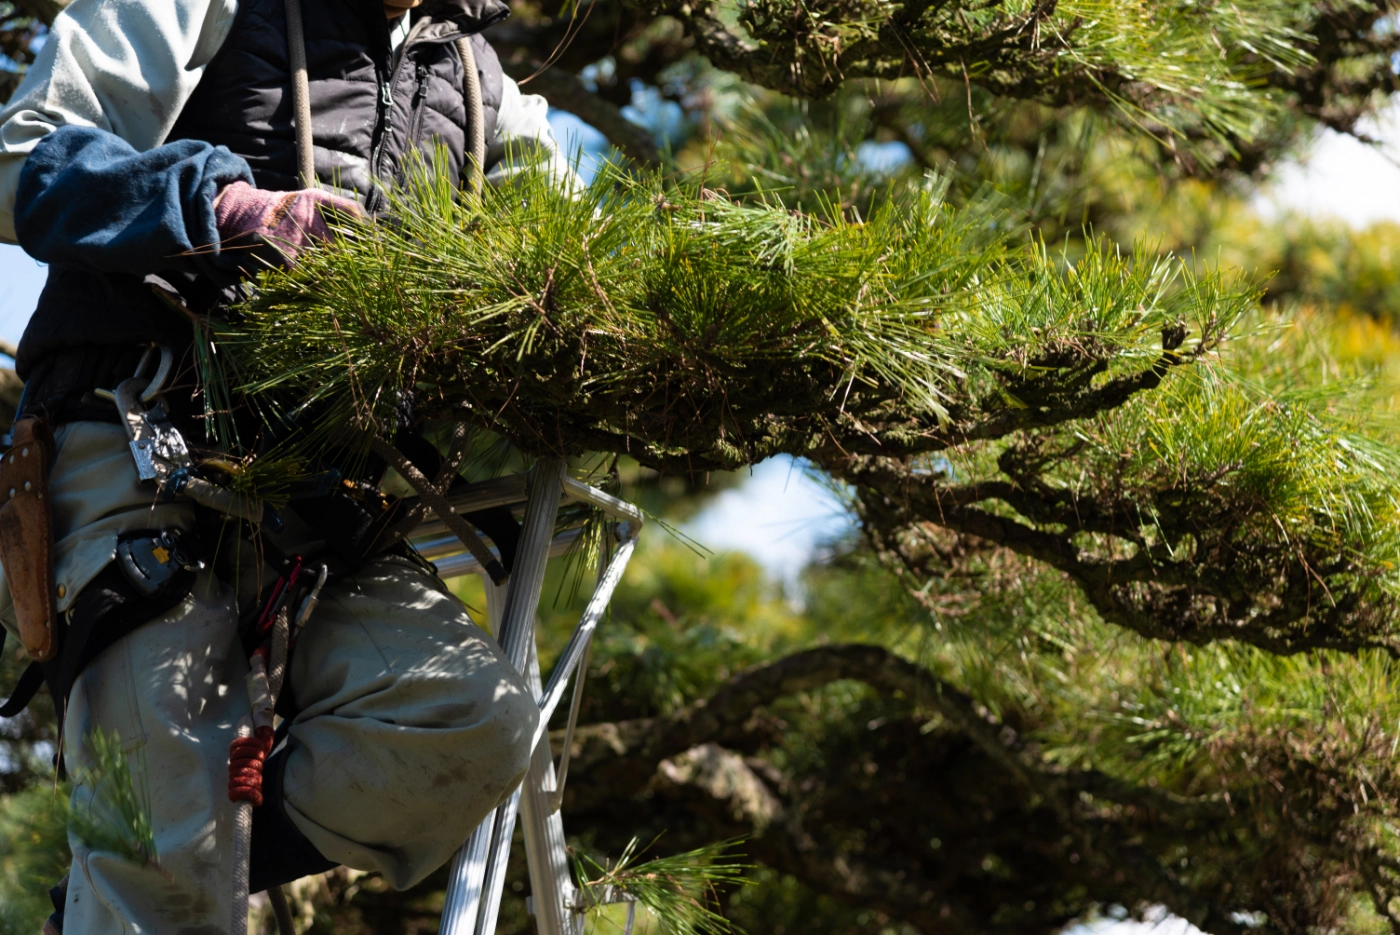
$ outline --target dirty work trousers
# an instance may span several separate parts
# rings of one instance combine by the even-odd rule
[[[353,577],[327,587],[294,652],[288,678],[300,711],[291,723],[282,785],[286,816],[328,860],[379,873],[397,888],[411,885],[448,860],[478,822],[512,790],[526,771],[538,711],[524,684],[491,638],[471,622],[464,607],[433,574],[406,559],[384,556]],[[74,852],[63,928],[71,935],[213,935],[227,931],[231,911],[233,806],[227,799],[227,755],[237,722],[249,709],[244,679],[248,667],[236,637],[237,585],[204,572],[185,601],[106,649],[74,683],[64,727],[68,769],[79,772],[90,763],[84,739],[96,728],[119,736],[150,810],[160,866],[144,866],[70,839]],[[59,452],[51,479],[60,581],[78,585],[101,569],[105,541],[121,530],[179,525],[189,517],[183,506],[152,506],[152,491],[138,482],[122,428],[96,423],[72,423],[58,431]],[[81,787],[74,792],[74,807],[85,808],[91,791]],[[73,587],[59,606],[71,606]]]

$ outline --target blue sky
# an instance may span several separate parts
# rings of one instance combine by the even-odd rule
[[[42,288],[46,270],[17,247],[0,244],[0,337],[11,343],[17,343]]]

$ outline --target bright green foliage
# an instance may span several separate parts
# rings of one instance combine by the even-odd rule
[[[142,865],[158,863],[143,770],[131,762],[119,736],[96,728],[84,738],[85,765],[74,771],[74,801],[68,819],[70,830],[75,839],[91,850],[114,854]]]
[[[660,935],[727,935],[735,930],[721,912],[720,889],[743,885],[749,866],[734,860],[741,855],[738,842],[719,842],[684,853],[638,861],[644,851],[635,837],[615,861],[600,863],[586,854],[575,859],[575,874],[583,891],[584,904],[597,904],[594,915],[609,901],[621,897],[634,901],[652,916],[650,926],[644,922],[641,931],[656,932]],[[594,925],[595,930],[606,931],[612,927],[600,919]]]
[[[53,909],[47,893],[68,870],[70,858],[66,833],[67,785],[57,786],[35,786],[15,795],[0,798],[0,935],[33,935]]]
[[[349,431],[392,430],[408,395],[419,419],[456,415],[505,436],[530,453],[626,452],[660,468],[736,467],[775,453],[804,455],[860,487],[899,492],[923,517],[1012,546],[1076,577],[1106,617],[1144,633],[1201,641],[1231,636],[1287,653],[1312,646],[1392,645],[1396,609],[1395,456],[1387,438],[1336,411],[1350,389],[1279,390],[1238,377],[1228,365],[1205,362],[1184,376],[1171,371],[1254,327],[1251,287],[1234,277],[1088,239],[1073,264],[1018,234],[991,200],[954,210],[928,185],[879,203],[863,223],[838,210],[825,221],[785,210],[772,197],[733,201],[710,190],[606,173],[580,198],[553,191],[537,175],[486,194],[480,207],[426,178],[396,203],[397,223],[350,229],[341,244],[313,253],[293,273],[267,277],[241,320],[216,334],[228,384],[277,421],[300,419],[304,430],[284,452],[295,471]],[[243,480],[275,500],[279,461],[264,457]],[[919,454],[913,484],[881,456]],[[870,513],[872,526],[894,541],[908,521]],[[1007,525],[1004,506],[1030,521]]]
[[[519,186],[488,192],[481,207],[457,199],[443,182],[421,184],[395,205],[398,224],[361,231],[286,276],[268,280],[238,329],[218,335],[220,346],[235,356],[240,388],[255,392],[277,389],[309,403],[337,400],[333,418],[370,425],[386,424],[398,393],[412,390],[444,409],[465,403],[482,410],[494,402],[492,388],[513,388],[514,406],[529,409],[611,399],[617,418],[626,418],[632,382],[643,376],[673,384],[655,409],[678,425],[722,395],[733,405],[771,409],[796,385],[809,397],[857,380],[895,386],[920,411],[936,413],[956,372],[949,349],[934,336],[934,321],[946,308],[966,303],[974,282],[998,279],[999,252],[972,222],[949,217],[933,188],[865,223],[822,227],[777,205],[741,206],[691,185],[685,191],[607,174],[576,200],[534,175]]]
[[[1211,346],[1250,305],[1252,286],[1232,276],[1193,274],[1180,264],[1098,243],[1072,268],[1039,245],[1019,246],[994,202],[955,211],[931,182],[879,205],[868,219],[795,215],[774,196],[738,204],[694,182],[677,187],[607,172],[580,198],[551,190],[538,175],[485,195],[481,207],[454,197],[443,180],[422,183],[396,202],[397,223],[349,231],[340,245],[313,253],[293,273],[266,277],[240,322],[217,333],[225,380],[283,418],[297,414],[285,399],[314,409],[322,445],[345,426],[389,428],[402,393],[413,393],[420,416],[461,411],[534,451],[615,446],[657,459],[734,468],[780,451],[805,452],[833,423],[895,403],[936,423],[977,405],[1022,405],[1007,385],[987,386],[988,374],[1043,386],[1098,365],[1139,372],[1159,357],[1164,332],[1183,359]]]

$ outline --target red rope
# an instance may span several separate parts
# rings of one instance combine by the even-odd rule
[[[257,727],[252,737],[236,738],[231,742],[229,757],[229,778],[228,797],[231,802],[248,801],[255,807],[262,805],[262,776],[263,766],[274,744],[274,729],[270,726]]]

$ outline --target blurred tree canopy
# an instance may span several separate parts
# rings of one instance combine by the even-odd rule
[[[512,74],[604,133],[620,161],[577,202],[529,188],[485,197],[492,213],[426,186],[401,198],[401,223],[312,256],[291,277],[267,278],[238,330],[219,334],[232,355],[289,321],[285,348],[235,377],[244,389],[335,394],[316,328],[336,314],[336,356],[351,342],[362,372],[415,383],[430,415],[461,409],[523,451],[616,466],[619,487],[661,516],[686,517],[733,471],[775,454],[806,458],[849,506],[858,530],[805,571],[800,594],[786,594],[742,555],[699,556],[651,529],[596,645],[563,813],[576,848],[618,855],[634,835],[666,854],[737,836],[754,865],[749,886],[720,893],[725,915],[751,933],[1048,933],[1099,914],[1173,912],[1209,932],[1400,932],[1397,652],[1400,648],[1400,450],[1397,446],[1396,229],[1255,213],[1251,194],[1323,128],[1365,139],[1393,89],[1400,36],[1390,4],[1371,0],[920,2],[525,0],[490,35]],[[32,929],[36,882],[58,865],[45,762],[55,735],[42,707],[0,727],[0,906],[0,932]],[[404,894],[341,871],[298,888],[311,932],[405,933],[434,930],[444,874]],[[0,47],[16,70],[53,10],[0,4]],[[546,617],[546,655],[558,650],[576,604],[561,577]],[[524,868],[514,866],[501,931],[529,932]],[[927,368],[882,360],[882,346]]]

